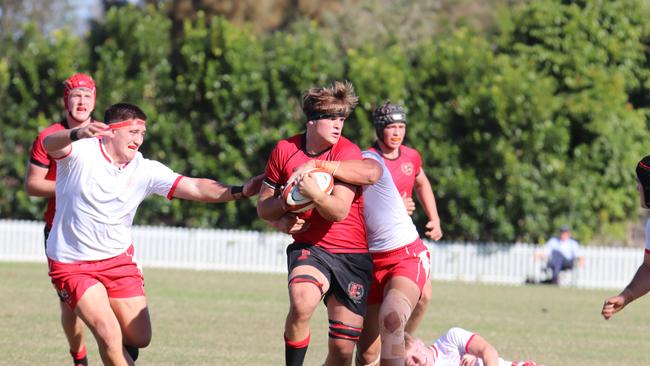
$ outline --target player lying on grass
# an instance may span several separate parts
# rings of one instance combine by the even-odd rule
[[[405,366],[440,366],[544,366],[533,361],[525,361],[517,362],[507,361],[499,357],[497,350],[480,335],[458,327],[453,327],[440,337],[432,344],[428,346],[421,340],[411,336],[407,332],[405,335]]]

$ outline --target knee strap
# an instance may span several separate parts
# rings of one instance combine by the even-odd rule
[[[139,348],[134,346],[123,344],[125,345],[123,345],[129,355],[134,362],[136,361],[139,355]]]
[[[339,321],[329,319],[329,338],[349,340],[355,342],[357,342],[361,336],[362,328],[347,325]]]
[[[301,274],[303,275],[297,275],[293,277],[290,279],[288,284],[290,285],[294,283],[311,283],[315,285],[319,290],[321,294],[322,297],[323,293],[323,284],[319,282],[316,278],[310,275],[306,274]]]

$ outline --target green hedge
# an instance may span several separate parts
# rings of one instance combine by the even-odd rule
[[[369,113],[385,98],[402,103],[410,110],[407,143],[421,152],[425,168],[435,190],[446,239],[504,241],[542,241],[562,223],[572,224],[581,240],[622,241],[628,223],[639,216],[633,171],[636,161],[650,151],[643,145],[649,136],[646,121],[650,67],[646,55],[650,32],[644,21],[650,13],[640,0],[608,2],[541,0],[502,11],[494,33],[484,36],[464,27],[450,30],[406,51],[389,35],[384,43],[343,50],[335,32],[323,32],[315,23],[301,22],[292,30],[261,35],[218,18],[208,20],[201,14],[196,21],[186,23],[181,37],[171,39],[169,18],[154,7],[142,9],[131,6],[114,9],[82,39],[62,30],[45,36],[28,24],[17,40],[6,34],[0,45],[0,180],[0,217],[39,219],[45,201],[26,196],[22,184],[31,143],[37,131],[62,118],[61,81],[78,70],[92,74],[98,85],[97,119],[102,119],[102,110],[113,102],[126,101],[141,105],[152,121],[142,153],[185,175],[214,178],[232,184],[263,171],[266,159],[277,140],[301,131],[305,122],[300,110],[300,95],[306,88],[342,79],[352,80],[360,97],[360,105],[346,124],[345,134],[364,148],[375,139]],[[213,205],[158,199],[147,199],[138,213],[136,223],[247,229],[269,229],[255,214],[255,200]],[[419,211],[414,217],[421,228],[426,218]]]

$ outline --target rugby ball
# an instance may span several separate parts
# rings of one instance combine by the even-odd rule
[[[282,196],[291,212],[297,213],[304,212],[314,207],[314,204],[311,199],[302,195],[297,188],[298,179],[294,179],[287,183],[282,193]],[[334,184],[333,176],[325,170],[321,168],[314,168],[304,172],[309,173],[314,176],[320,188],[326,193],[331,194]]]

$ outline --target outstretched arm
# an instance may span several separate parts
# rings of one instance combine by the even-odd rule
[[[70,151],[72,142],[83,138],[88,138],[102,136],[109,136],[112,132],[108,129],[108,125],[101,122],[93,122],[83,127],[59,131],[48,135],[43,141],[43,147],[53,158],[60,158],[66,156]]]
[[[297,186],[301,194],[312,199],[315,205],[315,209],[326,219],[334,222],[343,220],[348,215],[350,207],[355,195],[356,186],[373,184],[380,179],[383,172],[381,165],[372,159],[365,159],[361,160],[330,161],[312,160],[297,168],[289,179],[290,180],[295,176],[298,181]],[[312,168],[322,168],[339,181],[334,186],[332,194],[327,194],[319,188],[315,180],[308,171]]]
[[[644,261],[639,267],[636,273],[631,281],[619,295],[611,297],[605,300],[601,313],[606,320],[610,318],[615,314],[623,309],[627,305],[636,299],[644,295],[650,291],[650,254],[647,250],[644,255]]]
[[[259,192],[264,175],[258,175],[250,179],[242,186],[229,186],[214,180],[203,178],[197,178],[185,177],[179,181],[175,191],[173,197],[178,198],[196,201],[207,202],[225,202],[255,195]]]
[[[281,218],[287,211],[286,205],[280,196],[275,196],[275,189],[263,183],[259,194],[259,198],[257,204],[257,212],[259,217],[267,221],[273,222]]]
[[[468,353],[475,356],[479,358],[483,361],[484,366],[498,366],[499,362],[498,360],[499,356],[495,348],[482,337],[476,333],[471,340],[467,348]]]
[[[429,238],[436,241],[442,238],[443,234],[441,229],[439,216],[438,214],[436,202],[432,187],[422,167],[415,180],[415,191],[419,201],[422,205],[428,220],[426,226],[427,230],[424,234]]]
[[[372,159],[363,159],[359,160],[330,161],[320,160],[310,160],[298,167],[288,179],[289,182],[295,177],[300,176],[308,170],[315,168],[321,168],[328,172],[335,178],[346,183],[357,185],[368,185],[373,184],[381,178],[383,171],[380,163]]]

